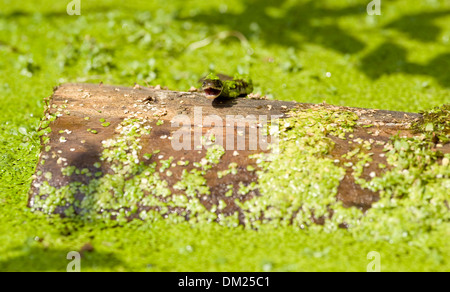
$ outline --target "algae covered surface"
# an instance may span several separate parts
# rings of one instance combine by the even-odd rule
[[[215,4],[198,1],[146,2],[99,1],[95,4],[82,1],[81,16],[67,16],[65,3],[1,0],[0,5],[0,105],[3,113],[0,118],[0,240],[0,270],[66,271],[67,253],[74,250],[82,253],[81,270],[87,271],[366,271],[371,251],[380,253],[381,271],[449,271],[448,220],[448,195],[450,187],[449,154],[440,154],[433,145],[447,143],[449,136],[448,111],[450,78],[447,71],[449,62],[450,6],[443,1],[397,1],[383,4],[381,17],[366,14],[366,1],[227,1]],[[27,207],[28,192],[40,150],[40,137],[45,134],[44,97],[51,95],[53,86],[66,82],[100,82],[130,86],[135,83],[167,86],[175,90],[187,90],[209,71],[231,74],[246,74],[252,77],[255,92],[279,99],[313,103],[325,102],[338,105],[417,112],[425,110],[423,121],[411,127],[418,133],[413,137],[394,136],[384,145],[387,165],[380,165],[384,172],[368,179],[360,175],[370,159],[370,144],[347,153],[342,164],[329,155],[333,150],[334,140],[348,137],[356,126],[357,116],[350,112],[335,112],[324,109],[295,111],[279,125],[282,142],[278,150],[285,155],[258,154],[258,184],[251,186],[240,186],[242,197],[256,187],[262,195],[238,202],[243,213],[245,225],[238,225],[235,217],[217,218],[223,204],[208,210],[196,203],[198,196],[209,194],[203,176],[222,157],[222,148],[211,148],[201,162],[188,162],[192,167],[174,187],[187,196],[169,196],[165,182],[158,178],[158,173],[170,171],[171,160],[163,170],[136,164],[133,156],[119,155],[139,151],[137,140],[151,130],[138,120],[125,120],[120,127],[121,138],[104,142],[101,163],[110,163],[114,174],[82,173],[94,177],[89,185],[75,184],[57,190],[44,185],[41,200],[36,200],[35,211]],[[345,174],[349,168],[358,185],[380,194],[380,200],[364,213],[358,208],[345,208],[335,199],[339,182]],[[48,213],[69,201],[91,211],[81,215],[68,208],[65,219]],[[186,208],[192,219],[161,216],[168,207]],[[88,194],[95,189],[97,194],[79,202],[73,195],[78,187]],[[136,202],[160,207],[157,212],[141,212]],[[155,193],[156,198],[172,198],[163,202],[141,194],[141,190]],[[129,210],[141,218],[129,222],[123,219]],[[106,189],[128,190],[112,199]],[[98,214],[99,209],[119,209],[123,212]],[[62,170],[67,176],[81,170],[67,168]],[[233,165],[219,175],[233,175]],[[324,224],[315,224],[313,219],[320,216]],[[107,128],[109,121],[98,121]],[[39,124],[44,132],[38,133]]]

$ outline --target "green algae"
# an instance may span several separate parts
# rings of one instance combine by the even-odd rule
[[[234,162],[228,165],[228,169],[221,171],[217,171],[217,176],[219,179],[225,177],[227,175],[231,174],[236,175],[238,171],[237,168],[238,164]]]
[[[207,163],[211,165],[214,165],[219,163],[220,162],[220,158],[225,154],[225,150],[223,147],[223,146],[215,144],[211,147],[208,148],[207,151],[205,158]]]
[[[252,182],[246,186],[241,181],[239,184],[238,194],[241,195],[247,195],[250,191],[255,190],[257,185],[256,182]]]
[[[194,169],[188,172],[185,168],[182,174],[182,179],[174,185],[175,190],[176,189],[185,191],[185,194],[190,197],[195,197],[197,193],[198,195],[206,195],[210,194],[209,188],[208,188],[206,179],[203,176],[203,172],[197,169]]]
[[[216,80],[221,80],[219,79],[221,78],[214,73],[212,72],[208,74],[205,78],[205,79]]]
[[[161,168],[160,166],[159,172],[163,172],[167,170],[166,169],[170,168],[172,164],[174,158],[171,156],[172,157],[168,157],[170,158],[166,160],[160,160]]]
[[[379,192],[380,198],[366,213],[361,219],[359,226],[353,232],[367,239],[376,240],[399,241],[404,240],[419,243],[426,239],[431,231],[437,228],[441,225],[448,229],[450,220],[450,215],[448,205],[448,195],[450,191],[450,167],[444,163],[439,163],[437,158],[443,158],[443,154],[433,150],[429,142],[424,141],[423,137],[403,138],[394,135],[390,143],[386,145],[387,163],[394,168],[368,182],[364,181],[360,185]],[[450,156],[446,153],[443,161]]]
[[[223,81],[224,84],[223,89],[221,95],[224,96],[228,97],[235,98],[242,95],[248,95],[253,92],[253,88],[254,89],[252,80],[247,77],[249,76],[245,77],[234,77],[233,80],[229,80]]]
[[[355,128],[358,117],[354,112],[317,107],[310,109],[295,109],[288,114],[289,118],[280,121],[278,135],[279,143],[270,152],[252,155],[260,169],[249,167],[250,171],[256,171],[258,181],[247,184],[239,183],[237,194],[244,197],[233,201],[241,210],[243,217],[237,221],[238,213],[228,214],[221,213],[227,205],[223,200],[207,209],[200,201],[211,193],[204,175],[218,165],[225,151],[221,145],[213,145],[208,148],[204,157],[198,162],[194,162],[191,170],[183,169],[181,179],[172,186],[175,193],[170,190],[168,183],[158,175],[165,172],[168,177],[174,158],[159,161],[159,169],[156,163],[146,164],[140,160],[140,141],[152,131],[147,121],[136,119],[125,119],[118,127],[119,135],[103,142],[104,149],[99,162],[94,163],[94,168],[101,168],[103,163],[107,163],[114,173],[104,175],[100,172],[85,185],[76,182],[57,189],[44,182],[33,208],[48,214],[59,208],[66,208],[63,214],[91,220],[126,222],[132,217],[144,220],[168,220],[172,222],[181,222],[186,220],[195,225],[213,222],[232,227],[239,223],[250,229],[258,229],[265,227],[291,226],[304,230],[335,232],[343,226],[357,239],[419,242],[432,230],[450,220],[447,204],[447,196],[450,186],[449,155],[432,150],[432,144],[423,136],[409,138],[393,137],[385,146],[388,170],[368,181],[361,177],[365,167],[372,161],[371,142],[355,139],[357,145],[342,156],[341,167],[332,156],[334,143],[330,136],[345,140]],[[366,189],[380,194],[380,199],[365,213],[355,207],[345,208],[337,198],[337,190],[346,172],[350,167],[355,183]],[[63,175],[69,176],[75,173],[92,177],[88,169],[77,170],[70,166],[61,170]],[[230,163],[227,170],[216,171],[218,178],[237,173],[237,163]],[[246,194],[257,189],[260,194],[246,199]],[[229,185],[225,197],[233,196],[233,186]],[[81,200],[74,198],[77,191],[85,195]],[[186,166],[188,161],[177,161],[177,165]]]
[[[336,190],[345,173],[344,169],[334,164],[332,160],[325,156],[333,150],[333,143],[326,137],[325,132],[343,139],[343,134],[350,131],[357,118],[350,113],[346,113],[347,119],[340,117],[340,113],[326,110],[316,110],[314,114],[310,111],[291,113],[292,117],[281,122],[279,152],[266,159],[261,159],[259,164],[264,169],[258,172],[258,187],[262,195],[246,202],[241,206],[250,216],[246,218],[248,226],[258,227],[264,224],[277,225],[293,224],[303,228],[319,229],[330,232],[342,225],[356,238],[375,241],[379,240],[420,242],[427,238],[430,231],[440,225],[447,226],[450,219],[448,209],[449,177],[448,154],[438,164],[438,159],[443,158],[443,154],[432,149],[431,144],[422,137],[402,138],[395,136],[385,145],[388,165],[393,168],[370,181],[362,180],[361,175],[366,164],[372,161],[371,153],[362,151],[371,149],[367,147],[357,147],[343,155],[344,159],[356,159],[356,163],[350,163],[355,183],[374,192],[380,192],[380,200],[364,213],[355,207],[345,208],[336,199]],[[321,227],[313,223],[319,219],[324,223]]]
[[[33,202],[33,209],[42,211],[49,214],[55,211],[59,207],[65,207],[64,215],[89,221],[107,221],[114,220],[120,223],[126,223],[131,216],[138,215],[139,219],[151,220],[165,217],[177,222],[189,215],[192,222],[204,220],[211,221],[217,219],[214,210],[210,212],[200,203],[200,196],[210,194],[206,179],[203,177],[204,173],[218,163],[225,152],[222,146],[216,145],[209,148],[199,167],[188,171],[184,168],[181,179],[175,184],[172,189],[182,191],[184,195],[172,194],[166,181],[161,179],[159,174],[165,171],[172,166],[173,156],[166,160],[159,160],[160,166],[158,170],[155,162],[147,165],[140,161],[140,142],[145,136],[150,134],[151,128],[145,120],[133,119],[125,119],[116,129],[120,134],[116,137],[102,141],[103,151],[99,161],[95,162],[93,166],[100,169],[105,162],[114,173],[102,175],[100,171],[86,184],[74,182],[60,188],[51,187],[48,182],[44,182],[41,186],[40,192]],[[88,169],[78,170],[73,165],[60,169],[63,175],[70,176],[74,173],[91,177],[92,175]],[[179,213],[170,213],[168,208],[178,208]],[[73,196],[78,192],[84,195],[81,199]],[[181,161],[182,165],[187,166],[189,161]],[[152,155],[148,154],[145,158],[150,159]],[[159,150],[153,151],[156,155]],[[81,209],[75,213],[75,209]],[[155,217],[156,212],[160,216]],[[158,208],[151,210],[147,208]]]
[[[446,143],[450,142],[450,104],[446,104],[439,107],[436,107],[430,110],[425,111],[421,111],[422,116],[417,122],[413,123],[412,128],[417,132],[424,134],[428,141],[432,141],[436,143]]]
[[[277,8],[275,17],[268,1],[258,3],[233,1],[222,3],[198,1],[188,4],[184,1],[126,2],[112,1],[107,5],[91,2],[83,2],[81,17],[65,15],[67,2],[31,1],[4,1],[1,22],[3,29],[0,52],[5,63],[0,69],[2,76],[0,165],[1,189],[0,235],[2,242],[0,257],[0,270],[65,271],[67,251],[80,249],[86,241],[93,243],[94,251],[83,254],[81,271],[131,271],[262,271],[264,267],[274,271],[366,271],[366,254],[374,249],[381,253],[382,271],[448,271],[448,229],[432,230],[428,239],[418,246],[385,242],[355,241],[347,230],[339,230],[331,234],[298,232],[290,227],[256,231],[237,228],[220,228],[213,224],[194,229],[184,223],[172,224],[155,212],[153,224],[134,221],[120,228],[107,228],[103,225],[81,225],[46,214],[32,213],[26,207],[28,186],[38,157],[39,143],[24,143],[22,134],[15,134],[18,127],[26,127],[32,134],[43,111],[41,97],[50,95],[52,87],[62,82],[78,82],[81,75],[89,82],[105,82],[130,86],[135,82],[167,85],[172,89],[186,90],[213,67],[217,72],[251,71],[257,91],[271,98],[316,103],[324,101],[333,104],[414,112],[447,102],[449,97],[446,58],[449,23],[442,12],[449,8],[445,1],[398,1],[390,3],[382,18],[361,13],[368,1],[324,1],[323,5],[300,1]],[[225,30],[241,30],[256,53],[250,56],[242,54],[242,44],[232,40],[216,40],[214,44],[189,52],[182,51],[190,44]],[[302,30],[286,27],[286,23],[301,24]],[[146,57],[149,53],[153,56],[148,63]],[[428,16],[437,13],[432,22]],[[52,44],[51,50],[46,49],[50,40]],[[325,72],[332,72],[331,77],[325,77]],[[43,137],[43,143],[48,143],[48,137]],[[187,71],[185,64],[192,64]]]
[[[277,153],[261,154],[257,161],[262,170],[257,172],[258,176],[257,186],[262,195],[244,202],[241,206],[246,215],[246,226],[257,227],[265,224],[276,226],[293,224],[303,229],[314,224],[315,219],[325,219],[325,229],[331,229],[330,223],[335,227],[344,222],[337,220],[330,221],[329,207],[335,209],[340,208],[340,204],[336,199],[337,188],[345,173],[344,169],[336,166],[332,159],[325,157],[332,152],[334,144],[331,139],[327,137],[327,133],[341,138],[346,132],[351,132],[357,118],[356,114],[349,112],[340,112],[323,109],[294,110],[289,114],[290,118],[280,121],[279,143]]]

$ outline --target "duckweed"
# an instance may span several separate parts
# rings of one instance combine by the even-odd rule
[[[382,176],[373,178],[371,181],[360,184],[374,191],[378,191],[380,195],[380,200],[372,205],[365,215],[361,217],[359,225],[355,227],[353,232],[364,238],[381,239],[390,241],[411,240],[418,242],[425,239],[428,233],[442,224],[448,224],[450,217],[447,203],[450,190],[450,166],[438,163],[438,159],[444,154],[432,150],[429,142],[423,140],[423,137],[403,138],[394,135],[390,143],[386,145],[388,164],[393,167]],[[445,157],[450,156],[446,153]]]
[[[253,231],[205,224],[200,228],[192,228],[186,223],[179,224],[171,217],[164,218],[157,210],[142,210],[144,223],[136,220],[120,228],[105,228],[105,224],[76,225],[77,220],[65,220],[50,215],[28,212],[26,192],[38,157],[39,142],[23,145],[21,135],[10,134],[22,125],[32,134],[42,113],[43,103],[41,97],[50,96],[52,87],[63,82],[77,82],[77,77],[94,83],[102,80],[107,83],[128,86],[135,83],[163,84],[174,90],[186,91],[209,70],[231,74],[237,71],[248,73],[257,81],[255,91],[274,99],[318,103],[324,100],[332,104],[413,112],[448,102],[449,95],[448,62],[448,45],[450,24],[447,20],[448,1],[390,1],[383,16],[369,16],[363,11],[369,1],[314,1],[292,1],[273,9],[273,1],[229,1],[225,3],[208,1],[112,1],[107,4],[99,1],[83,1],[81,17],[64,17],[68,1],[5,1],[0,20],[3,30],[0,47],[2,80],[1,85],[2,131],[0,163],[1,189],[1,270],[65,271],[66,255],[69,250],[78,250],[85,241],[91,242],[94,250],[82,258],[82,271],[262,271],[366,271],[366,253],[372,250],[380,252],[382,271],[449,271],[448,231],[442,223],[440,232],[430,232],[430,237],[419,246],[354,240],[345,229],[332,234],[300,232],[291,227]],[[190,51],[185,50],[191,44],[231,30],[241,32],[249,43],[218,38],[210,45]],[[237,211],[233,216],[218,215],[219,225],[226,220],[239,224]],[[252,55],[243,53],[243,44],[252,48]],[[436,160],[448,167],[448,157]],[[25,54],[19,65],[14,60]],[[43,136],[41,141],[47,144],[50,138]],[[147,62],[147,54],[153,57]]]
[[[260,154],[257,162],[263,170],[257,171],[258,181],[257,187],[262,194],[240,204],[246,215],[246,225],[253,228],[258,227],[262,224],[275,226],[293,224],[302,228],[313,225],[314,221],[320,218],[325,220],[326,228],[330,229],[329,224],[333,224],[334,229],[343,222],[339,220],[330,220],[331,216],[329,209],[342,208],[340,203],[336,199],[337,189],[346,171],[338,166],[331,159],[326,157],[332,150],[334,145],[333,141],[325,135],[329,134],[339,137],[344,137],[345,133],[351,132],[358,116],[350,112],[336,112],[324,109],[294,110],[288,119],[280,121],[279,146],[279,153]]]
[[[179,182],[174,185],[174,188],[180,190],[184,190],[187,196],[195,197],[197,193],[201,195],[202,194],[206,195],[210,194],[209,188],[206,180],[203,176],[203,172],[196,169],[194,169],[189,172],[185,169],[184,169],[182,174],[182,178]]]
[[[67,166],[69,167],[65,167],[61,169],[61,171],[62,175],[66,176],[70,176],[75,172],[76,168],[75,166]]]
[[[33,208],[48,213],[54,212],[59,206],[66,209],[64,213],[67,216],[78,216],[85,220],[99,220],[106,221],[115,220],[120,223],[126,222],[131,215],[138,214],[140,219],[151,220],[161,217],[155,217],[155,212],[159,213],[162,217],[174,221],[178,221],[177,216],[184,220],[189,215],[191,222],[201,222],[203,219],[209,221],[217,219],[214,208],[210,213],[201,203],[200,196],[209,195],[210,191],[206,180],[203,176],[208,168],[218,163],[220,158],[225,153],[222,147],[211,147],[203,161],[200,169],[184,170],[180,181],[173,186],[174,190],[183,192],[185,194],[172,194],[166,181],[161,179],[158,173],[166,171],[166,176],[171,176],[172,172],[166,169],[172,166],[173,157],[159,161],[161,165],[157,173],[156,162],[146,165],[139,160],[140,141],[143,136],[150,134],[150,128],[143,126],[148,122],[135,119],[126,119],[116,128],[121,132],[118,137],[102,141],[103,151],[99,162],[94,163],[94,168],[100,168],[103,163],[108,163],[114,174],[104,174],[98,171],[87,185],[75,182],[58,189],[53,188],[46,182],[42,185],[40,194],[33,203]],[[69,176],[74,173],[92,177],[92,173],[86,168],[80,170],[72,166],[61,169],[63,175]],[[84,198],[76,199],[73,194],[77,192],[84,194]],[[174,214],[169,212],[169,208],[178,208],[178,213]],[[75,212],[74,207],[81,208],[80,213]],[[150,212],[146,208],[158,208]],[[187,165],[189,161],[183,161],[182,165]],[[151,154],[147,154],[147,158],[151,158]],[[154,155],[160,152],[156,149]]]
[[[240,181],[239,186],[238,194],[242,195],[246,195],[247,194],[252,190],[256,189],[256,184],[255,182],[251,182],[250,184],[246,186],[241,182]]]
[[[217,173],[217,177],[220,178],[221,178],[229,174],[237,175],[237,168],[238,164],[233,162],[228,165],[228,169],[222,171],[218,171]]]
[[[167,220],[174,222],[189,221],[192,225],[215,221],[222,225],[233,226],[243,223],[246,228],[259,229],[263,226],[273,227],[291,225],[297,228],[333,232],[344,225],[355,238],[377,240],[417,240],[440,223],[450,221],[445,201],[450,185],[448,160],[450,156],[432,150],[430,142],[423,136],[412,138],[402,138],[395,136],[385,146],[386,157],[389,170],[377,177],[372,171],[369,182],[362,178],[363,170],[372,160],[368,141],[355,141],[357,146],[341,156],[343,168],[332,157],[334,143],[330,136],[346,140],[346,135],[352,132],[359,117],[355,113],[318,107],[310,109],[297,109],[290,111],[289,118],[279,121],[279,146],[271,152],[252,155],[258,166],[258,170],[251,166],[246,167],[248,171],[256,171],[258,181],[248,184],[240,183],[237,192],[242,198],[233,201],[242,211],[242,223],[237,213],[225,215],[221,213],[227,205],[222,199],[208,210],[201,202],[204,196],[210,195],[210,189],[204,175],[219,163],[226,150],[220,145],[210,145],[201,161],[193,163],[193,170],[183,169],[180,180],[174,184],[172,192],[167,182],[158,175],[164,172],[169,178],[174,174],[168,169],[173,165],[188,165],[187,161],[173,162],[173,157],[157,162],[146,164],[140,160],[140,142],[143,137],[150,134],[151,127],[144,126],[150,121],[135,119],[125,119],[117,128],[119,135],[103,142],[103,153],[94,167],[99,168],[106,162],[114,174],[90,173],[88,169],[76,169],[72,166],[62,168],[63,175],[69,176],[75,173],[91,177],[89,184],[73,183],[55,190],[45,181],[34,203],[34,209],[52,214],[57,208],[63,208],[65,216],[79,216],[87,220],[115,221],[119,223],[127,222],[131,216],[145,220]],[[380,199],[365,213],[355,207],[345,208],[336,196],[339,185],[346,172],[345,166],[351,168],[354,181],[362,187],[380,194]],[[217,171],[218,178],[237,173],[237,163],[230,163],[225,171]],[[234,185],[228,185],[225,197],[233,197]],[[259,193],[247,199],[241,199],[255,189]],[[141,155],[148,160],[160,150],[155,150],[150,154]],[[85,194],[83,198],[74,199],[76,191]]]
[[[383,240],[391,242],[405,240],[417,243],[425,239],[429,231],[435,229],[441,224],[447,224],[450,218],[447,203],[450,186],[450,168],[447,163],[449,155],[432,150],[432,146],[424,137],[402,138],[395,136],[385,146],[387,161],[392,169],[377,177],[371,172],[372,181],[367,181],[361,178],[364,167],[372,161],[371,154],[362,150],[370,150],[364,143],[343,155],[343,159],[355,161],[343,163],[353,170],[355,183],[374,192],[379,192],[381,198],[365,213],[354,207],[344,208],[336,198],[337,188],[346,171],[333,163],[327,156],[332,150],[334,145],[326,133],[345,139],[345,133],[350,132],[357,118],[350,113],[341,114],[319,110],[308,110],[291,113],[292,117],[280,123],[280,154],[259,155],[253,156],[262,168],[258,173],[258,186],[262,195],[240,204],[246,215],[246,224],[254,228],[263,225],[285,225],[291,223],[303,229],[307,228],[315,230],[334,231],[343,225],[355,238],[374,241]],[[313,224],[318,221],[322,221],[323,225]],[[442,164],[437,163],[442,157]],[[381,169],[387,167],[380,164]]]
[[[417,122],[413,123],[412,128],[417,132],[424,134],[428,141],[439,142],[444,144],[450,142],[450,104],[446,104],[427,111],[421,111],[422,117]]]
[[[250,165],[249,164],[246,168],[248,172],[249,171],[250,172],[255,170],[255,167],[254,167]]]
[[[208,163],[214,165],[219,163],[221,157],[225,154],[225,150],[223,147],[223,146],[215,144],[207,149],[206,157],[205,158]]]

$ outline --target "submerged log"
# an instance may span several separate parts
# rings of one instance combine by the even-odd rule
[[[229,100],[208,100],[199,92],[181,92],[138,86],[134,88],[93,84],[65,84],[56,88],[48,103],[41,129],[42,139],[42,149],[30,191],[29,206],[37,210],[69,216],[76,216],[94,204],[98,213],[110,212],[114,218],[125,211],[128,218],[139,217],[142,211],[156,210],[166,215],[174,213],[187,217],[195,213],[192,208],[187,211],[184,203],[161,205],[178,193],[190,200],[195,197],[209,211],[227,216],[237,212],[240,222],[243,218],[240,203],[260,195],[260,189],[249,186],[258,181],[257,171],[262,167],[250,155],[270,152],[269,144],[275,141],[268,131],[279,120],[289,118],[291,110],[324,109],[334,112],[350,112],[359,116],[352,132],[346,133],[344,139],[330,135],[326,135],[334,142],[333,150],[325,156],[335,160],[338,166],[344,164],[342,156],[351,151],[358,145],[369,143],[372,160],[364,166],[361,178],[368,179],[386,171],[377,166],[387,164],[383,147],[393,135],[412,136],[411,123],[419,118],[420,114],[334,106],[325,104],[310,104],[252,98],[240,98]],[[345,176],[341,179],[336,196],[346,207],[355,206],[365,211],[379,198],[379,194],[363,188],[356,183],[351,168],[347,168]],[[140,189],[127,198],[128,182],[132,181],[134,177],[139,177],[139,183],[133,185]],[[107,184],[92,183],[109,175],[114,181]],[[191,187],[183,183],[190,179],[192,173],[192,180],[201,180]],[[450,144],[440,146],[440,152],[449,153],[450,148]],[[121,203],[111,204],[108,199],[122,197]],[[152,207],[150,202],[152,196],[161,202]],[[74,191],[67,190],[70,185],[74,186]],[[224,148],[210,148],[215,144]],[[92,204],[82,203],[90,200]],[[241,190],[250,187],[246,192]]]

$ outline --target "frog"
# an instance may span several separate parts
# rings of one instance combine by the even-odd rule
[[[207,76],[200,80],[202,84],[201,88],[206,98],[213,100],[217,98],[224,99],[231,99],[239,97],[244,97],[253,92],[253,83],[251,79],[247,76],[241,75],[236,75],[232,77],[222,74],[209,73]]]

